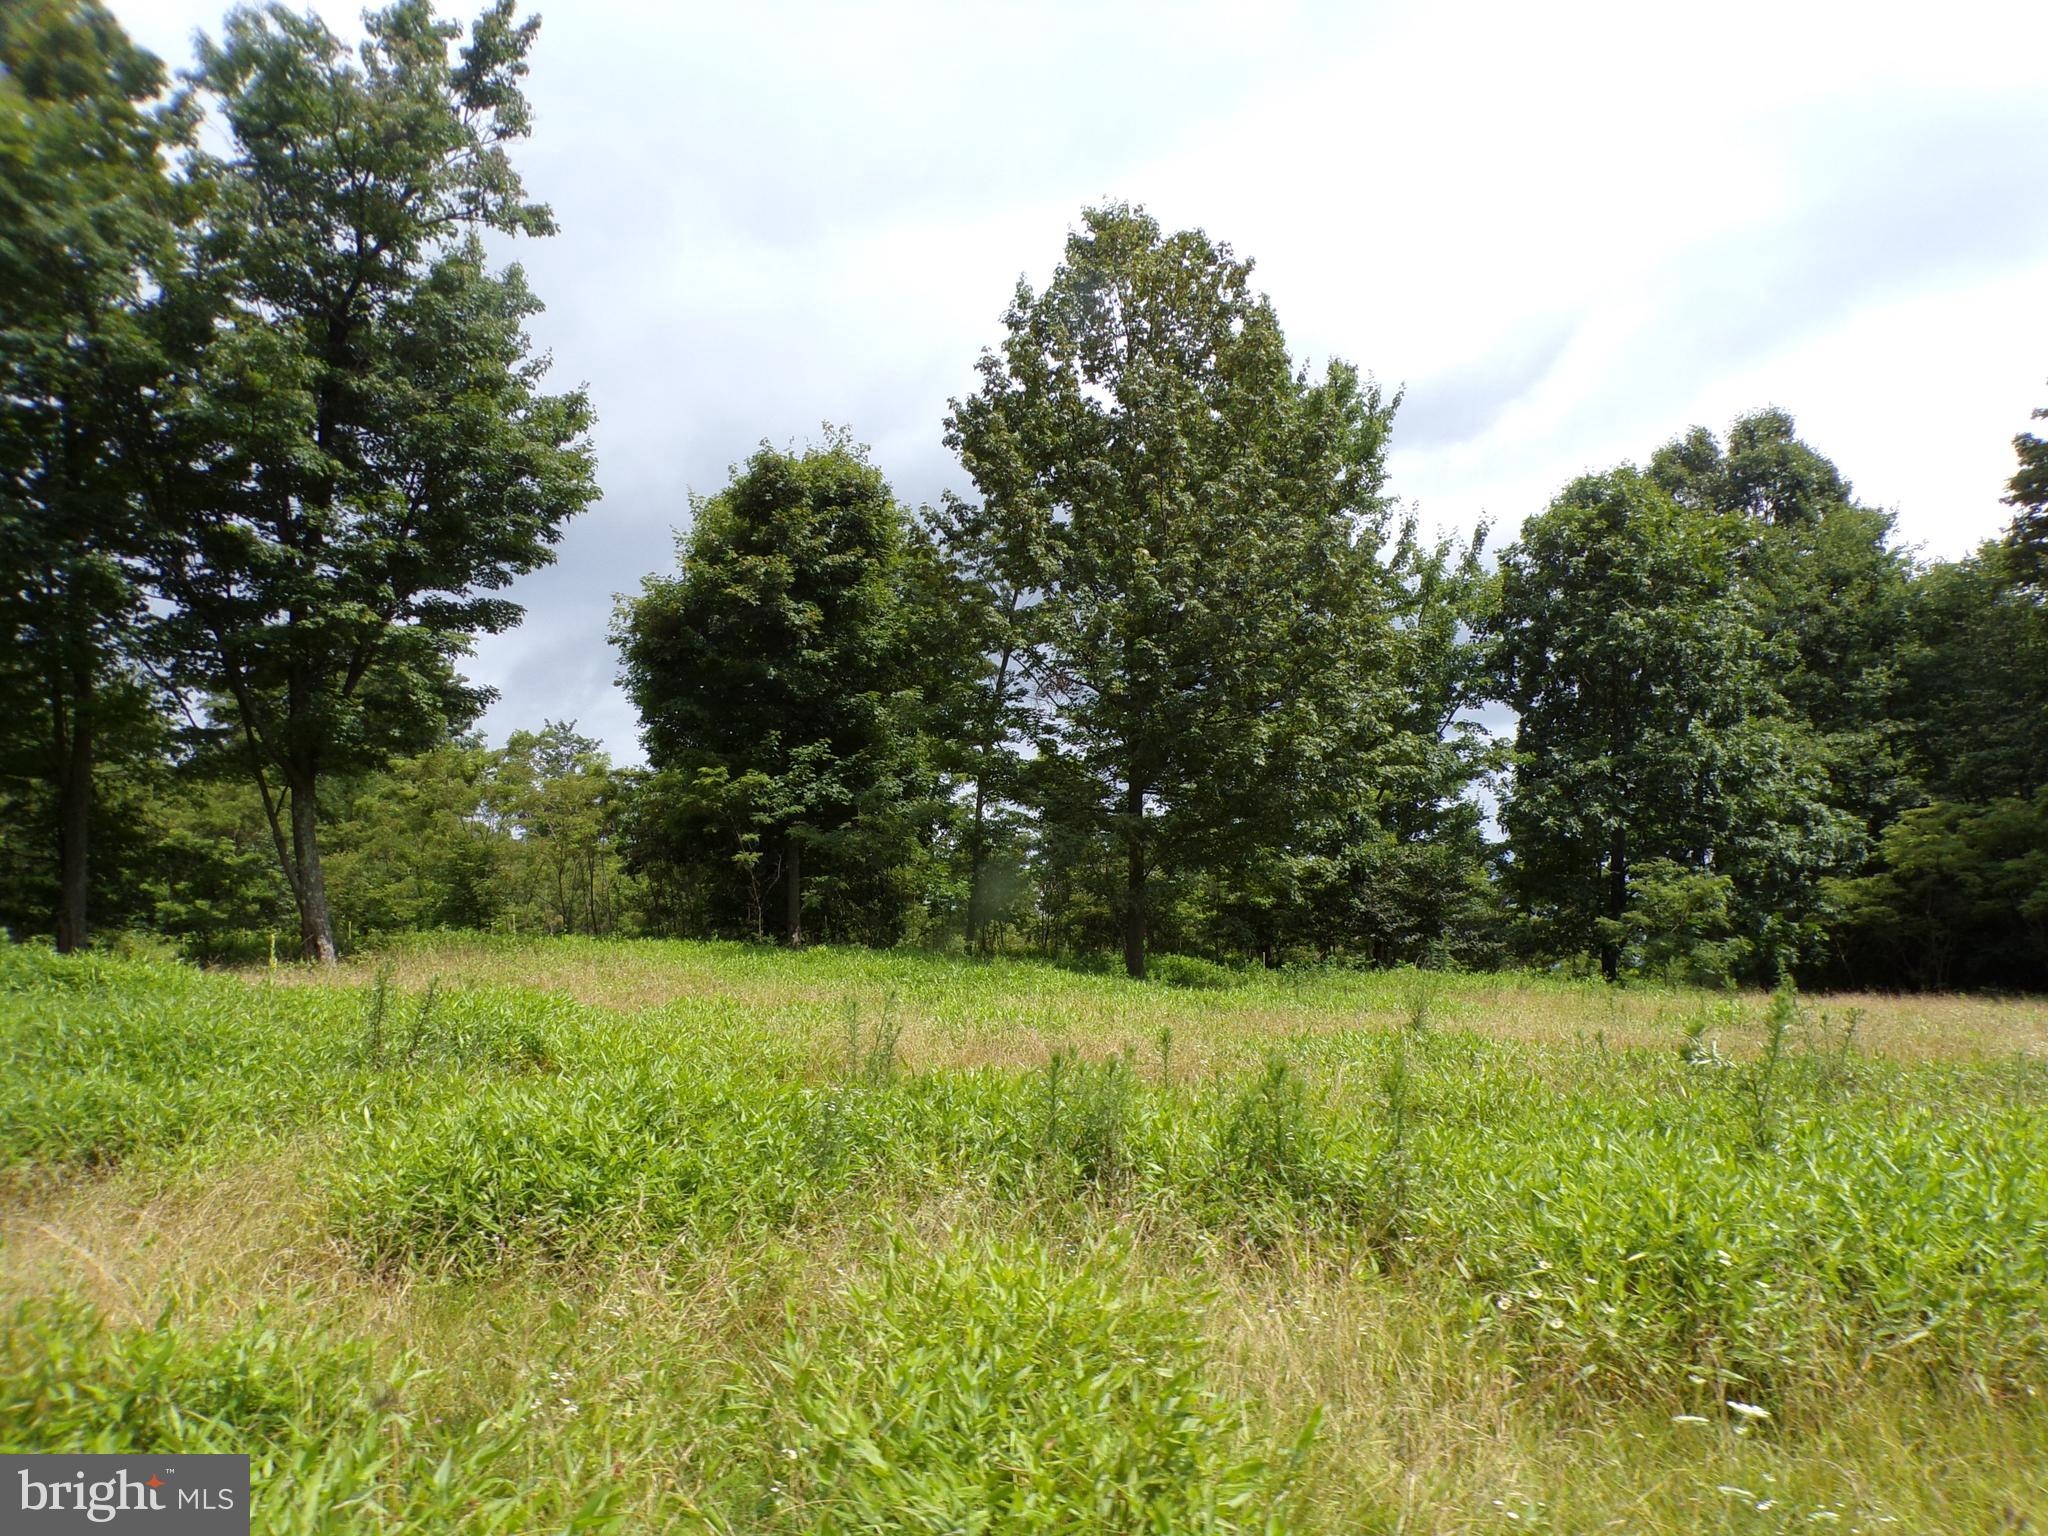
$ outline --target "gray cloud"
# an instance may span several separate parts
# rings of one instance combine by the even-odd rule
[[[532,192],[555,206],[561,236],[508,247],[549,307],[533,326],[563,385],[590,385],[604,499],[565,533],[557,564],[514,585],[527,623],[480,645],[472,671],[503,692],[488,730],[574,717],[627,758],[638,748],[606,635],[615,596],[672,563],[692,492],[714,492],[759,441],[804,442],[826,421],[850,424],[908,502],[969,488],[939,441],[947,397],[966,392],[1020,272],[1041,281],[1082,205],[1115,194],[1149,202],[1169,222],[1198,222],[1255,258],[1297,345],[1409,383],[1395,431],[1392,490],[1452,524],[1489,510],[1511,523],[1581,469],[1644,453],[1703,413],[1712,425],[1800,380],[1810,392],[1781,402],[1844,435],[1844,468],[1880,499],[1897,483],[1971,485],[1956,542],[1988,534],[1999,518],[1993,470],[2048,372],[2048,314],[2036,303],[1965,335],[1922,324],[1894,374],[1805,366],[1848,330],[1886,335],[1897,305],[1931,296],[1976,316],[1995,283],[2048,274],[2048,19],[2035,4],[1909,36],[1821,24],[1740,0],[1712,28],[1639,5],[1570,19],[1516,11],[1488,22],[1430,6],[1024,3],[541,4],[546,17],[532,69],[536,135],[516,153]],[[141,40],[182,64],[193,27],[217,27],[224,0],[112,0]],[[1969,379],[1991,380],[1953,420],[1927,410]],[[360,0],[317,6],[344,33]]]
[[[1561,323],[1529,331],[1479,360],[1441,374],[1427,375],[1406,386],[1396,420],[1396,432],[1404,446],[1423,447],[1466,441],[1484,433],[1508,407],[1541,383],[1563,356],[1575,331],[1572,323]]]
[[[1687,255],[1671,274],[1661,327],[1645,338],[1670,376],[1685,380],[1752,357],[1832,326],[1865,303],[1932,283],[1954,282],[2048,260],[2048,156],[2042,153],[2044,115],[2038,103],[2006,101],[1898,108],[1875,102],[1820,126],[1799,157],[1800,201],[1780,218],[1721,236]]]

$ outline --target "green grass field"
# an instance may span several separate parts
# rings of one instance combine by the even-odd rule
[[[210,974],[169,962],[0,948],[1,1440],[9,1450],[249,1450],[259,1531],[1397,1531],[1974,1532],[2048,1529],[2048,1005],[1951,998],[1730,998],[1519,977],[1327,972],[1237,976],[1189,962],[1144,985],[1033,962],[695,944],[422,940],[338,970]]]

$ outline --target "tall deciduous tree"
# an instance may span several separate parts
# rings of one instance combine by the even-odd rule
[[[86,939],[93,787],[100,741],[120,718],[148,712],[132,670],[120,657],[144,611],[130,565],[143,537],[131,451],[147,432],[162,368],[147,312],[175,259],[177,222],[187,194],[169,175],[167,152],[189,136],[192,116],[182,100],[164,100],[165,73],[157,58],[134,46],[108,12],[89,0],[21,0],[0,9],[0,638],[1,735],[38,737],[32,756],[54,803],[57,944],[71,950]]]
[[[2048,763],[2048,590],[2028,549],[2028,526],[2022,514],[2002,541],[1988,542],[1962,561],[1932,565],[1912,583],[1911,634],[1902,652],[1899,716],[1918,779],[1933,803],[1908,810],[1883,832],[1874,869],[1840,887],[1847,913],[1842,949],[1852,977],[1866,984],[1989,985],[2038,989],[2048,974]],[[2024,438],[2014,495],[2022,495],[2029,462]]]
[[[1638,868],[1657,861],[1778,891],[1787,883],[1814,880],[1837,854],[1843,827],[1819,800],[1823,785],[1768,681],[1772,651],[1739,568],[1745,532],[1738,518],[1711,508],[1682,506],[1649,475],[1627,467],[1576,481],[1524,529],[1502,559],[1498,607],[1490,621],[1503,699],[1519,713],[1511,789],[1501,814],[1513,853],[1509,881],[1529,911],[1548,922],[1554,948],[1596,952],[1610,980],[1620,971]],[[1790,951],[1789,936],[1768,925],[1753,936],[1760,949]],[[1776,952],[1757,955],[1759,969],[1775,968]]]
[[[1648,472],[1683,505],[1734,516],[1744,532],[1738,564],[1762,631],[1779,652],[1773,680],[1790,715],[1810,727],[1827,762],[1831,802],[1875,833],[1916,796],[1897,721],[1898,659],[1908,628],[1909,561],[1892,543],[1894,518],[1886,511],[1859,505],[1835,464],[1797,437],[1794,419],[1782,409],[1768,408],[1737,419],[1723,444],[1701,427],[1654,454]]]
[[[1902,653],[1898,715],[1919,779],[1932,803],[1906,811],[1884,830],[1871,872],[1840,885],[1845,917],[1840,945],[1849,976],[1865,985],[1990,985],[2039,990],[2048,980],[2048,582],[2044,582],[2042,505],[2048,489],[2048,443],[2021,433],[2010,501],[2020,510],[2003,540],[1920,572],[1911,589],[1911,633]]]
[[[1495,585],[1482,565],[1485,528],[1461,548],[1450,540],[1423,541],[1411,524],[1405,528],[1386,567],[1396,625],[1395,665],[1388,718],[1367,752],[1337,865],[1346,899],[1340,904],[1355,941],[1380,961],[1475,960],[1488,954],[1498,908],[1481,809],[1469,791],[1502,754],[1475,717],[1491,696],[1492,676],[1476,632],[1491,609]]]
[[[500,872],[516,851],[511,836],[485,809],[497,756],[473,736],[460,737],[366,775],[331,776],[324,792],[323,851],[339,938],[428,927],[486,929],[500,913],[503,894]]]
[[[1382,560],[1357,559],[1353,578],[1393,623],[1383,687],[1351,700],[1350,730],[1330,792],[1296,807],[1286,834],[1207,875],[1207,918],[1196,926],[1207,948],[1257,955],[1273,966],[1289,950],[1366,955],[1381,964],[1479,960],[1488,949],[1496,909],[1481,809],[1467,791],[1497,752],[1472,715],[1491,694],[1485,653],[1471,633],[1491,595],[1492,581],[1479,560],[1485,533],[1461,547],[1454,539],[1423,540],[1410,517]]]
[[[1033,685],[1050,708],[1047,747],[1069,757],[1092,788],[1093,818],[1121,855],[1124,963],[1133,977],[1145,974],[1151,879],[1165,865],[1201,868],[1244,859],[1279,839],[1351,744],[1358,700],[1372,692],[1385,660],[1385,624],[1360,573],[1383,528],[1383,452],[1393,408],[1348,365],[1333,362],[1319,380],[1295,369],[1271,305],[1250,287],[1251,264],[1194,230],[1168,235],[1140,208],[1089,209],[1043,294],[1021,283],[1005,319],[1006,340],[982,358],[980,393],[952,404],[946,432],[982,493],[1004,582],[1019,591]]]
[[[1901,661],[1906,683],[1898,711],[1915,752],[1919,775],[1935,800],[1981,802],[2007,797],[2026,798],[2048,784],[2048,441],[2024,432],[2013,440],[2019,462],[2006,500],[2018,510],[2003,540],[1986,543],[1962,561],[1935,564],[1919,574],[1912,586],[1910,636]]]
[[[637,817],[671,858],[721,861],[753,931],[764,932],[779,898],[781,931],[792,946],[805,942],[814,886],[833,894],[842,922],[869,937],[892,937],[899,905],[884,889],[915,843],[910,823],[928,790],[920,731],[922,655],[906,580],[906,543],[916,531],[863,450],[842,433],[801,456],[762,447],[719,495],[696,502],[678,576],[648,578],[640,596],[621,605],[615,632],[655,778],[642,792],[671,808],[666,818]]]
[[[550,234],[549,211],[526,200],[506,147],[529,131],[521,85],[538,22],[514,23],[509,0],[490,6],[462,36],[423,0],[405,0],[365,17],[366,39],[353,56],[317,18],[278,7],[233,12],[220,42],[202,41],[196,80],[217,107],[231,150],[194,158],[193,176],[213,189],[214,206],[185,282],[187,370],[169,474],[156,491],[176,512],[177,533],[154,552],[157,582],[179,609],[168,633],[179,681],[208,696],[245,747],[299,913],[302,954],[331,961],[336,951],[320,850],[318,786],[324,774],[423,748],[474,717],[486,697],[453,670],[474,635],[515,624],[519,607],[489,593],[549,560],[562,522],[595,498],[585,396],[543,392],[547,359],[531,352],[524,323],[539,308],[517,267],[489,271],[476,232]]]

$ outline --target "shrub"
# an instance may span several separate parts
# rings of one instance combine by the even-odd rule
[[[35,947],[0,946],[0,1045],[10,1064],[0,1076],[0,1160],[49,1166],[105,1166],[146,1150],[171,1149],[215,1132],[279,1125],[316,1112],[325,1100],[320,1083],[342,1059],[336,1035],[317,1026],[335,1013],[335,997],[310,991],[288,1002],[269,992],[177,964],[86,954],[62,957]]]
[[[382,975],[371,988],[254,985],[242,978],[204,973],[187,964],[89,954],[62,957],[37,947],[0,945],[0,1048],[10,1057],[10,1071],[0,1075],[0,1162],[97,1167],[215,1137],[288,1127],[410,1086],[433,1073],[525,1072],[551,1068],[569,1051],[584,1011],[558,998],[514,991],[442,991],[436,987],[407,1000]],[[381,1083],[365,1069],[387,1071]]]
[[[1491,1294],[1490,1325],[1509,1332],[1522,1359],[1579,1386],[1598,1377],[1607,1389],[1672,1388],[1692,1377],[1743,1381],[1752,1401],[1797,1383],[1826,1384],[1840,1370],[1888,1362],[1991,1381],[2026,1382],[2048,1357],[2048,1190],[2031,1172],[2048,1153],[2048,1117],[2029,1109],[1962,1117],[1862,1103],[1853,1113],[1781,1114],[1770,1150],[1758,1155],[1748,1104],[1720,1091],[1701,1098],[1692,1121],[1660,1115],[1659,1106],[1597,1098],[1530,1109],[1519,1124],[1497,1126],[1486,1139],[1433,1142],[1430,1186],[1411,1219],[1466,1278]]]
[[[1148,977],[1168,986],[1188,990],[1221,990],[1241,985],[1242,977],[1236,972],[1215,962],[1193,956],[1170,954],[1160,954],[1149,957],[1148,963]]]

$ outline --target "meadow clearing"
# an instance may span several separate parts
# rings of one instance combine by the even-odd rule
[[[1975,1532],[2048,1527],[2048,1003],[1941,997],[1734,997],[1526,977],[1318,971],[1240,974],[1169,958],[1146,984],[1032,961],[688,943],[418,938],[338,967],[206,972],[170,960],[0,947],[0,1309],[0,1438],[10,1450],[249,1450],[258,1531]]]

